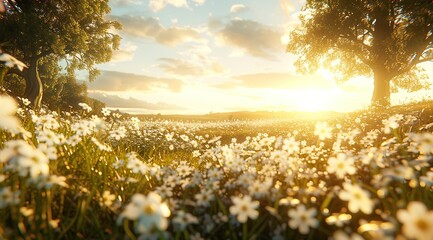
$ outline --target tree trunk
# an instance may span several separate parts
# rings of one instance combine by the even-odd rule
[[[40,59],[30,60],[29,67],[27,74],[28,73],[26,77],[25,76],[26,86],[24,97],[27,98],[32,104],[34,109],[37,110],[41,108],[41,104],[43,93],[43,86],[39,76],[38,70],[38,66],[39,60]]]
[[[387,75],[383,73],[385,71],[380,71],[376,70],[374,73],[374,89],[371,104],[376,107],[386,107],[390,106],[390,79]]]

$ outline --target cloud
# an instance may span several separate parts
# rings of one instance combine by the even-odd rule
[[[212,49],[205,43],[203,44],[197,44],[193,46],[189,46],[189,48],[183,51],[177,53],[178,57],[172,58],[162,58],[158,59],[159,63],[156,65],[166,73],[172,75],[185,77],[189,76],[196,77],[200,77],[214,75],[226,72],[226,68],[215,58],[210,56]]]
[[[225,89],[231,89],[240,87],[251,88],[283,89],[316,88],[324,88],[333,86],[333,82],[324,79],[319,77],[309,76],[302,76],[296,75],[289,73],[258,73],[254,74],[251,74],[235,76],[231,77],[236,81],[231,81],[218,84],[214,85],[214,87]]]
[[[126,98],[122,98],[116,95],[109,95],[104,93],[94,92],[90,92],[87,94],[91,97],[106,103],[107,107],[116,108],[140,108],[150,110],[183,110],[186,108],[176,105],[162,102],[152,103],[140,100],[132,97]]]
[[[280,39],[283,34],[281,30],[268,26],[262,24],[258,22],[250,20],[234,19],[224,26],[223,29],[216,33],[219,41],[225,44],[242,49],[247,53],[253,56],[270,60],[275,60],[274,53],[280,52],[284,52],[284,46],[281,44]],[[217,22],[213,22],[211,27],[214,28],[217,26]]]
[[[294,6],[292,1],[290,0],[279,0],[280,7],[285,15],[286,16],[290,16],[295,10],[295,6]]]
[[[113,56],[112,57],[111,62],[117,62],[128,61],[132,60],[136,49],[138,47],[132,44],[128,43],[125,46],[121,47],[120,48],[120,49],[113,52]]]
[[[185,0],[150,0],[149,2],[149,6],[152,11],[157,12],[163,9],[168,5],[170,5],[179,8],[184,7],[188,7],[187,1]]]
[[[174,75],[181,76],[193,76],[197,77],[215,74],[222,73],[226,70],[221,64],[216,61],[211,61],[205,64],[201,64],[186,60],[182,59],[168,58],[160,58],[159,60],[161,63],[157,66],[167,73]]]
[[[166,89],[173,92],[181,92],[183,85],[183,81],[176,79],[158,78],[147,76],[121,72],[113,71],[102,71],[101,75],[94,81],[88,84],[89,90],[108,91],[126,92],[129,91],[151,91],[157,89]]]
[[[149,3],[149,7],[153,12],[157,12],[162,10],[169,5],[178,8],[189,8],[189,6],[187,0],[150,0]],[[204,4],[206,0],[193,0],[191,1],[197,5],[201,5]]]
[[[242,11],[246,9],[246,6],[242,4],[235,4],[231,6],[230,11],[232,13],[237,13]]]
[[[199,31],[193,28],[189,27],[173,27],[167,28],[161,25],[158,19],[151,17],[145,18],[141,16],[121,15],[123,16],[112,16],[113,19],[118,21],[124,26],[120,32],[128,35],[134,37],[151,39],[163,45],[170,46],[175,46],[182,43],[190,41],[194,41],[198,42],[202,41],[199,35]]]
[[[110,4],[111,3],[116,6],[121,6],[121,7],[125,6],[136,5],[140,5],[143,3],[139,0],[110,0]]]

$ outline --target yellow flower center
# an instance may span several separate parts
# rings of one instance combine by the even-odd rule
[[[429,224],[423,219],[418,219],[415,224],[417,228],[421,230],[423,232],[424,232],[428,231],[429,227]]]
[[[143,210],[145,214],[149,215],[153,214],[156,210],[156,206],[155,208],[154,204],[151,204],[144,206]]]

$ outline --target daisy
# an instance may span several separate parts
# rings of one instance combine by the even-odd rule
[[[253,219],[257,219],[259,213],[257,210],[259,203],[258,201],[252,201],[252,200],[251,196],[246,195],[248,196],[240,197],[232,197],[232,202],[233,200],[234,205],[229,208],[230,212],[232,215],[236,215],[237,219],[240,223],[246,223],[248,219],[249,218]]]
[[[170,211],[167,204],[163,203],[161,198],[158,194],[154,192],[150,192],[147,196],[140,194],[134,194],[131,200],[131,203],[128,204],[125,209],[120,215],[119,221],[121,221],[125,218],[131,220],[137,220],[136,228],[136,232],[140,234],[147,234],[156,229],[159,230],[163,230],[167,229],[168,225],[168,221],[167,219],[170,215]]]
[[[433,239],[433,211],[429,211],[423,203],[419,202],[410,202],[407,207],[407,209],[401,209],[397,211],[397,219],[403,224],[402,229],[403,234],[407,237],[411,239],[426,240]]]
[[[7,96],[0,95],[0,129],[3,129],[8,130],[12,132],[17,132],[20,127],[20,123],[18,119],[15,115],[17,111],[18,106],[17,104],[11,97]]]
[[[336,176],[341,179],[344,178],[346,174],[352,175],[356,173],[356,169],[354,165],[354,158],[349,156],[343,153],[339,153],[338,152],[337,157],[333,157],[329,158],[328,162],[327,171],[330,173],[335,173]]]
[[[176,214],[176,217],[173,218],[173,223],[179,227],[181,231],[185,230],[186,227],[190,224],[198,224],[198,220],[197,217],[193,216],[193,215],[182,210],[178,210]]]
[[[329,127],[327,123],[325,122],[318,122],[317,124],[316,122],[314,134],[318,136],[320,140],[324,140],[332,137],[332,127]]]
[[[310,228],[315,228],[317,227],[319,223],[317,219],[315,217],[317,214],[317,210],[313,208],[307,209],[306,209],[305,205],[301,204],[296,207],[296,209],[291,209],[288,211],[289,219],[290,219],[288,223],[289,227],[293,229],[298,229],[301,234],[308,234]]]
[[[374,203],[370,198],[370,194],[357,185],[353,185],[349,183],[343,183],[344,188],[345,189],[340,191],[339,195],[338,195],[341,200],[347,201],[349,202],[348,206],[349,210],[353,213],[356,213],[361,210],[363,213],[367,214],[371,214],[373,210],[374,204]]]

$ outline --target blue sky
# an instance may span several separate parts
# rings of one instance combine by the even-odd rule
[[[351,80],[342,85],[336,85],[332,78],[332,74],[323,69],[312,75],[304,76],[297,73],[293,64],[297,57],[293,55],[285,53],[285,44],[288,32],[299,24],[298,17],[304,1],[286,0],[163,0],[111,0],[112,13],[107,17],[118,21],[123,25],[123,29],[116,32],[122,37],[121,48],[115,52],[112,61],[98,66],[102,73],[95,81],[89,84],[89,95],[107,103],[107,107],[118,108],[125,111],[141,113],[186,114],[201,114],[212,112],[255,110],[288,111],[297,110],[314,111],[318,110],[351,111],[367,106],[370,102],[373,84],[371,79],[360,78]],[[402,98],[392,96],[397,100]]]

